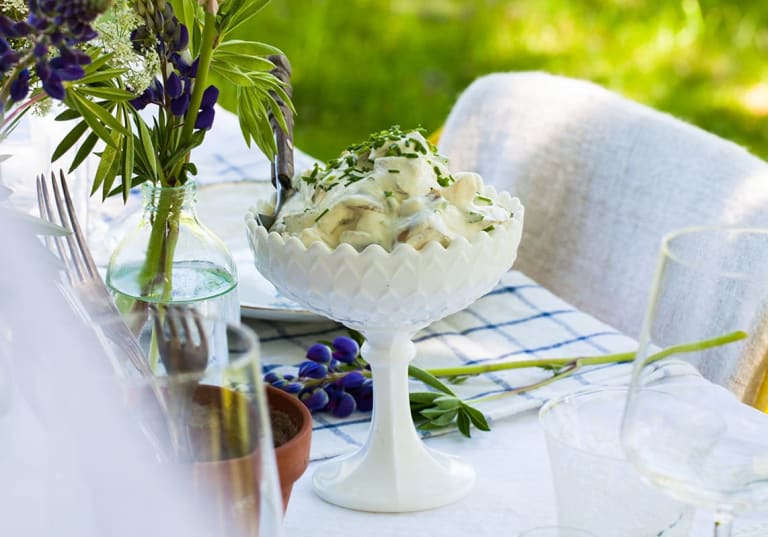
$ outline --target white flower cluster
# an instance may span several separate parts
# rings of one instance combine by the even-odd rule
[[[93,25],[100,35],[96,42],[104,52],[114,56],[110,63],[115,67],[125,69],[125,73],[122,77],[125,84],[130,90],[139,95],[150,85],[160,69],[159,56],[153,51],[148,50],[141,52],[137,52],[131,40],[131,32],[142,24],[142,20],[137,16],[129,0],[116,0],[112,8]]]

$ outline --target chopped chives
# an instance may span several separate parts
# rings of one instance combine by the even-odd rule
[[[326,208],[320,215],[315,218],[315,222],[318,222],[329,210],[329,208]]]
[[[397,174],[401,173],[399,169],[388,169],[388,172],[393,174]]]

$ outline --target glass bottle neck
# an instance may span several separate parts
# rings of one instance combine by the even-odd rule
[[[176,187],[164,187],[147,182],[142,184],[142,192],[144,200],[144,207],[145,211],[155,212],[164,205],[175,208],[176,211],[189,211],[194,212],[196,204],[196,198],[197,188],[195,182],[190,181],[183,185]]]

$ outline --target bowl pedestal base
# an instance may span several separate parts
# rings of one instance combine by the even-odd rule
[[[473,468],[455,457],[427,448],[417,433],[410,414],[408,382],[408,365],[416,353],[409,335],[394,331],[363,331],[367,339],[362,349],[362,354],[371,366],[374,394],[374,406],[371,427],[365,445],[354,453],[336,458],[320,466],[313,475],[314,491],[326,501],[350,509],[380,512],[407,512],[435,508],[454,502],[467,494],[474,484],[475,474]]]

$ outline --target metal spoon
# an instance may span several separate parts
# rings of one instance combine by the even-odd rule
[[[292,179],[294,172],[294,158],[293,131],[294,119],[291,111],[282,100],[277,100],[285,119],[286,131],[282,129],[272,114],[270,112],[270,123],[275,134],[277,152],[272,167],[272,182],[276,190],[276,198],[274,211],[273,215],[258,214],[259,221],[267,230],[273,226],[280,209],[286,200],[292,193]],[[291,67],[286,55],[273,55],[267,58],[275,64],[272,73],[280,80],[286,83],[285,90],[288,95],[292,97],[292,90],[290,82],[291,72]]]

